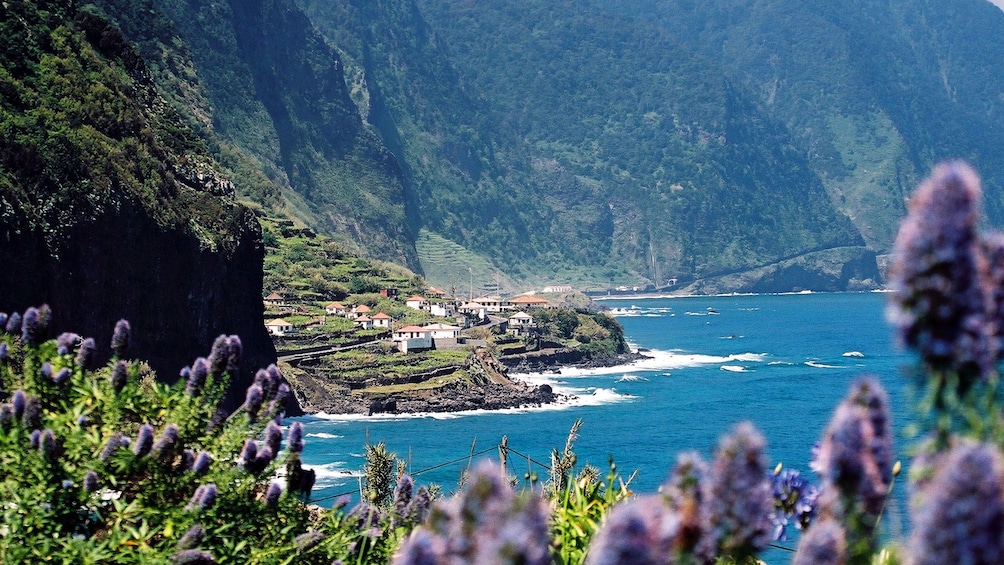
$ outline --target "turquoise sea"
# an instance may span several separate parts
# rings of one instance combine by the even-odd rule
[[[902,370],[912,359],[894,347],[890,328],[884,319],[885,293],[813,293],[615,300],[602,303],[615,311],[631,345],[651,357],[636,364],[597,370],[562,370],[560,374],[523,375],[526,380],[550,383],[556,390],[576,395],[576,399],[565,405],[530,409],[438,415],[365,417],[315,416],[301,418],[306,430],[305,462],[319,472],[313,498],[323,504],[358,489],[365,443],[385,442],[389,450],[406,461],[419,484],[436,483],[450,494],[470,459],[498,458],[497,446],[504,434],[508,439],[510,472],[520,478],[529,470],[546,479],[546,470],[534,462],[547,464],[552,447],[561,449],[575,419],[584,420],[575,447],[579,464],[588,462],[605,471],[611,456],[624,476],[637,471],[631,487],[637,492],[653,492],[667,476],[679,451],[696,450],[709,459],[720,436],[741,420],[751,420],[767,438],[770,466],[779,462],[808,474],[811,451],[836,405],[856,378],[866,374],[876,376],[891,394],[894,427],[901,430],[912,414]],[[890,515],[893,524],[899,518],[906,486],[901,480]],[[899,440],[896,451],[901,455],[907,442]]]

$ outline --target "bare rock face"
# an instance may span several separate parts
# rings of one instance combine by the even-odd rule
[[[275,361],[275,350],[262,323],[262,269],[264,254],[260,226],[250,210],[235,206],[226,211],[231,231],[226,245],[210,250],[190,232],[160,228],[143,210],[125,203],[119,210],[109,210],[89,221],[78,223],[61,235],[56,249],[47,245],[45,234],[30,230],[10,215],[0,215],[0,311],[23,311],[26,307],[47,303],[53,311],[52,335],[68,330],[95,338],[100,352],[110,356],[110,340],[116,321],[123,318],[130,321],[133,333],[128,357],[148,361],[163,381],[174,382],[183,366],[190,365],[197,356],[206,356],[218,334],[238,334],[242,340],[244,355],[240,378],[232,384],[227,399],[228,406],[237,406],[256,369]]]

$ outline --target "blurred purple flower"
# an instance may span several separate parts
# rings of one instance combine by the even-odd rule
[[[698,548],[700,555],[713,560],[714,556],[722,554],[728,555],[740,561],[747,556],[753,556],[770,542],[773,529],[770,517],[773,509],[772,489],[767,477],[764,461],[765,439],[750,422],[740,423],[730,434],[722,438],[703,489],[702,524],[702,535]]]
[[[301,422],[294,422],[290,427],[287,441],[289,452],[298,454],[301,453],[304,447],[303,440],[303,428]]]
[[[7,429],[12,425],[15,418],[13,409],[10,404],[5,403],[0,405],[0,429]]]
[[[21,315],[17,312],[12,312],[6,322],[5,329],[7,333],[16,334],[21,330]]]
[[[53,382],[58,385],[65,383],[69,378],[71,374],[69,369],[64,367],[57,372],[52,378]]]
[[[229,346],[229,341],[227,335],[221,334],[214,340],[208,360],[210,374],[217,378],[221,377],[226,369]]]
[[[92,470],[88,470],[84,476],[83,483],[83,487],[86,492],[91,493],[95,492],[98,488],[99,484],[99,477],[97,473]]]
[[[239,368],[243,350],[241,339],[236,335],[231,335],[228,339],[228,348],[226,364],[226,371],[231,374],[235,374]]]
[[[253,384],[247,388],[246,399],[244,405],[246,411],[249,418],[252,422],[256,420],[257,414],[260,409],[264,399],[262,389],[258,384]]]
[[[278,453],[281,449],[281,444],[283,432],[280,426],[273,421],[269,421],[264,433],[265,438],[263,443],[274,453]]]
[[[9,357],[9,348],[7,342],[2,342],[0,345],[0,363],[3,363],[7,361]]]
[[[203,475],[207,472],[212,460],[210,454],[205,451],[200,451],[196,457],[192,467],[192,472],[199,476]]]
[[[13,411],[14,417],[18,419],[22,419],[27,403],[27,395],[23,390],[19,389],[14,392],[11,403]]]
[[[52,366],[50,362],[44,362],[40,369],[41,376],[46,380],[52,380]]]
[[[142,424],[138,431],[135,443],[133,446],[133,453],[138,457],[142,457],[150,453],[153,445],[154,437],[154,429],[148,424]]]
[[[29,435],[29,446],[33,449],[39,449],[40,444],[42,431],[34,428]]]
[[[661,496],[640,496],[619,503],[611,509],[601,527],[595,535],[588,551],[586,565],[619,565],[626,564],[649,565],[660,565],[674,563],[673,555],[680,526],[680,517],[668,507]]]
[[[932,480],[919,494],[920,503],[914,515],[914,526],[910,544],[911,565],[948,564],[986,565],[1004,563],[1004,486],[1004,465],[1000,451],[994,445],[965,443],[952,449],[943,459]]]
[[[937,166],[930,177],[922,183],[911,200],[909,214],[902,223],[894,245],[889,280],[890,295],[887,317],[896,329],[898,341],[917,351],[926,364],[938,370],[956,371],[963,377],[962,386],[973,376],[985,376],[992,368],[992,352],[986,323],[984,295],[980,284],[981,254],[977,244],[977,224],[980,212],[981,189],[979,178],[973,169],[961,162],[947,162]]]
[[[166,425],[160,436],[152,448],[152,453],[155,458],[162,459],[167,459],[173,456],[175,452],[179,438],[179,430],[177,425],[172,423]]]
[[[99,458],[103,461],[107,461],[114,453],[117,450],[128,445],[128,439],[124,437],[122,433],[115,433],[107,440],[100,453]]]
[[[22,342],[28,345],[35,346],[39,345],[44,337],[44,332],[45,328],[41,325],[39,310],[34,307],[28,307],[25,311],[22,321]]]
[[[215,503],[218,493],[216,485],[211,484],[200,485],[196,490],[188,505],[186,506],[186,510],[204,510],[210,507]]]
[[[76,364],[85,370],[94,370],[96,367],[96,345],[93,338],[88,337],[83,339],[80,344],[76,359]]]
[[[205,551],[197,549],[187,549],[178,552],[170,557],[170,561],[176,565],[210,565],[216,563],[212,555]]]
[[[58,458],[60,449],[58,440],[53,430],[47,428],[40,433],[38,448],[43,457],[46,461],[53,462]]]
[[[811,525],[801,537],[792,565],[844,565],[847,561],[847,551],[844,531],[837,522],[828,519],[819,521]]]
[[[127,362],[123,360],[118,360],[115,364],[110,379],[110,383],[114,391],[119,392],[125,387],[128,381],[128,368],[129,366]]]
[[[57,351],[59,355],[68,355],[76,347],[77,347],[81,340],[81,336],[75,333],[69,332],[64,332],[58,336],[56,340],[57,344]]]
[[[124,319],[120,319],[116,324],[113,333],[111,343],[111,347],[115,356],[121,359],[127,355],[131,339],[131,327],[128,321]]]
[[[325,539],[325,535],[323,533],[315,531],[309,531],[295,537],[294,542],[296,546],[298,553],[305,553],[316,547],[318,545]]]
[[[40,400],[37,396],[27,396],[23,411],[22,420],[24,426],[28,429],[33,429],[41,427],[42,423],[42,412]]]
[[[394,514],[395,520],[405,522],[409,521],[411,502],[413,494],[414,483],[410,475],[404,474],[398,480],[394,490],[393,496]]]
[[[278,483],[272,482],[267,489],[265,495],[265,501],[266,505],[270,506],[274,506],[278,501],[282,493],[282,487]]]
[[[702,486],[705,481],[708,470],[707,465],[697,452],[679,454],[674,470],[662,489],[668,508],[678,516],[680,523],[674,547],[679,551],[694,553],[702,534],[701,509],[703,498]]]
[[[790,519],[794,519],[796,527],[801,530],[806,528],[815,516],[816,504],[819,494],[818,489],[810,483],[796,470],[783,469],[780,473],[771,475],[774,504],[774,509],[771,520],[774,525],[773,540],[778,541],[786,540],[786,528]]]
[[[200,525],[196,524],[189,529],[179,540],[177,545],[178,549],[182,550],[195,548],[202,543],[205,537],[206,533],[205,529]]]

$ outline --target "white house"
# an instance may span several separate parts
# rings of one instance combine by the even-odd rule
[[[383,312],[379,312],[371,317],[373,323],[373,327],[382,328],[390,328],[391,322],[394,320],[391,316]]]
[[[373,319],[365,315],[361,315],[354,319],[353,324],[363,330],[368,330],[373,329],[374,325]]]
[[[282,319],[274,319],[265,324],[267,330],[270,334],[278,337],[282,337],[293,331],[293,325]]]
[[[439,317],[454,317],[456,313],[456,309],[454,305],[450,303],[437,303],[433,304],[430,304],[429,311],[431,315]]]
[[[419,310],[427,310],[429,307],[429,301],[425,298],[417,295],[413,295],[413,296],[407,299],[405,303],[407,307],[413,308]]]
[[[326,314],[333,315],[344,316],[346,312],[345,306],[338,302],[334,302],[329,304],[325,307]]]
[[[370,307],[364,304],[360,304],[352,308],[350,318],[355,319],[361,316],[367,316],[373,311]]]
[[[508,320],[509,324],[509,330],[519,333],[534,327],[534,320],[532,316],[524,312],[520,311],[510,316]]]
[[[512,305],[509,301],[496,296],[487,296],[483,297],[475,298],[474,302],[484,305],[489,313],[498,313],[512,309]]]
[[[458,308],[458,311],[464,313],[470,318],[485,319],[488,315],[488,307],[478,302],[471,301],[464,304]]]
[[[435,323],[424,326],[424,329],[431,331],[433,340],[440,339],[456,339],[459,335],[461,328],[457,326],[450,325],[439,323]]]
[[[405,353],[411,350],[431,349],[433,345],[432,338],[432,331],[426,328],[412,325],[403,327],[393,331],[392,340],[398,344],[398,349]]]

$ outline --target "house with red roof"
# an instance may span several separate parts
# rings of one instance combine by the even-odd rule
[[[380,312],[371,316],[373,327],[380,328],[390,328],[393,318],[389,315],[383,312]]]

